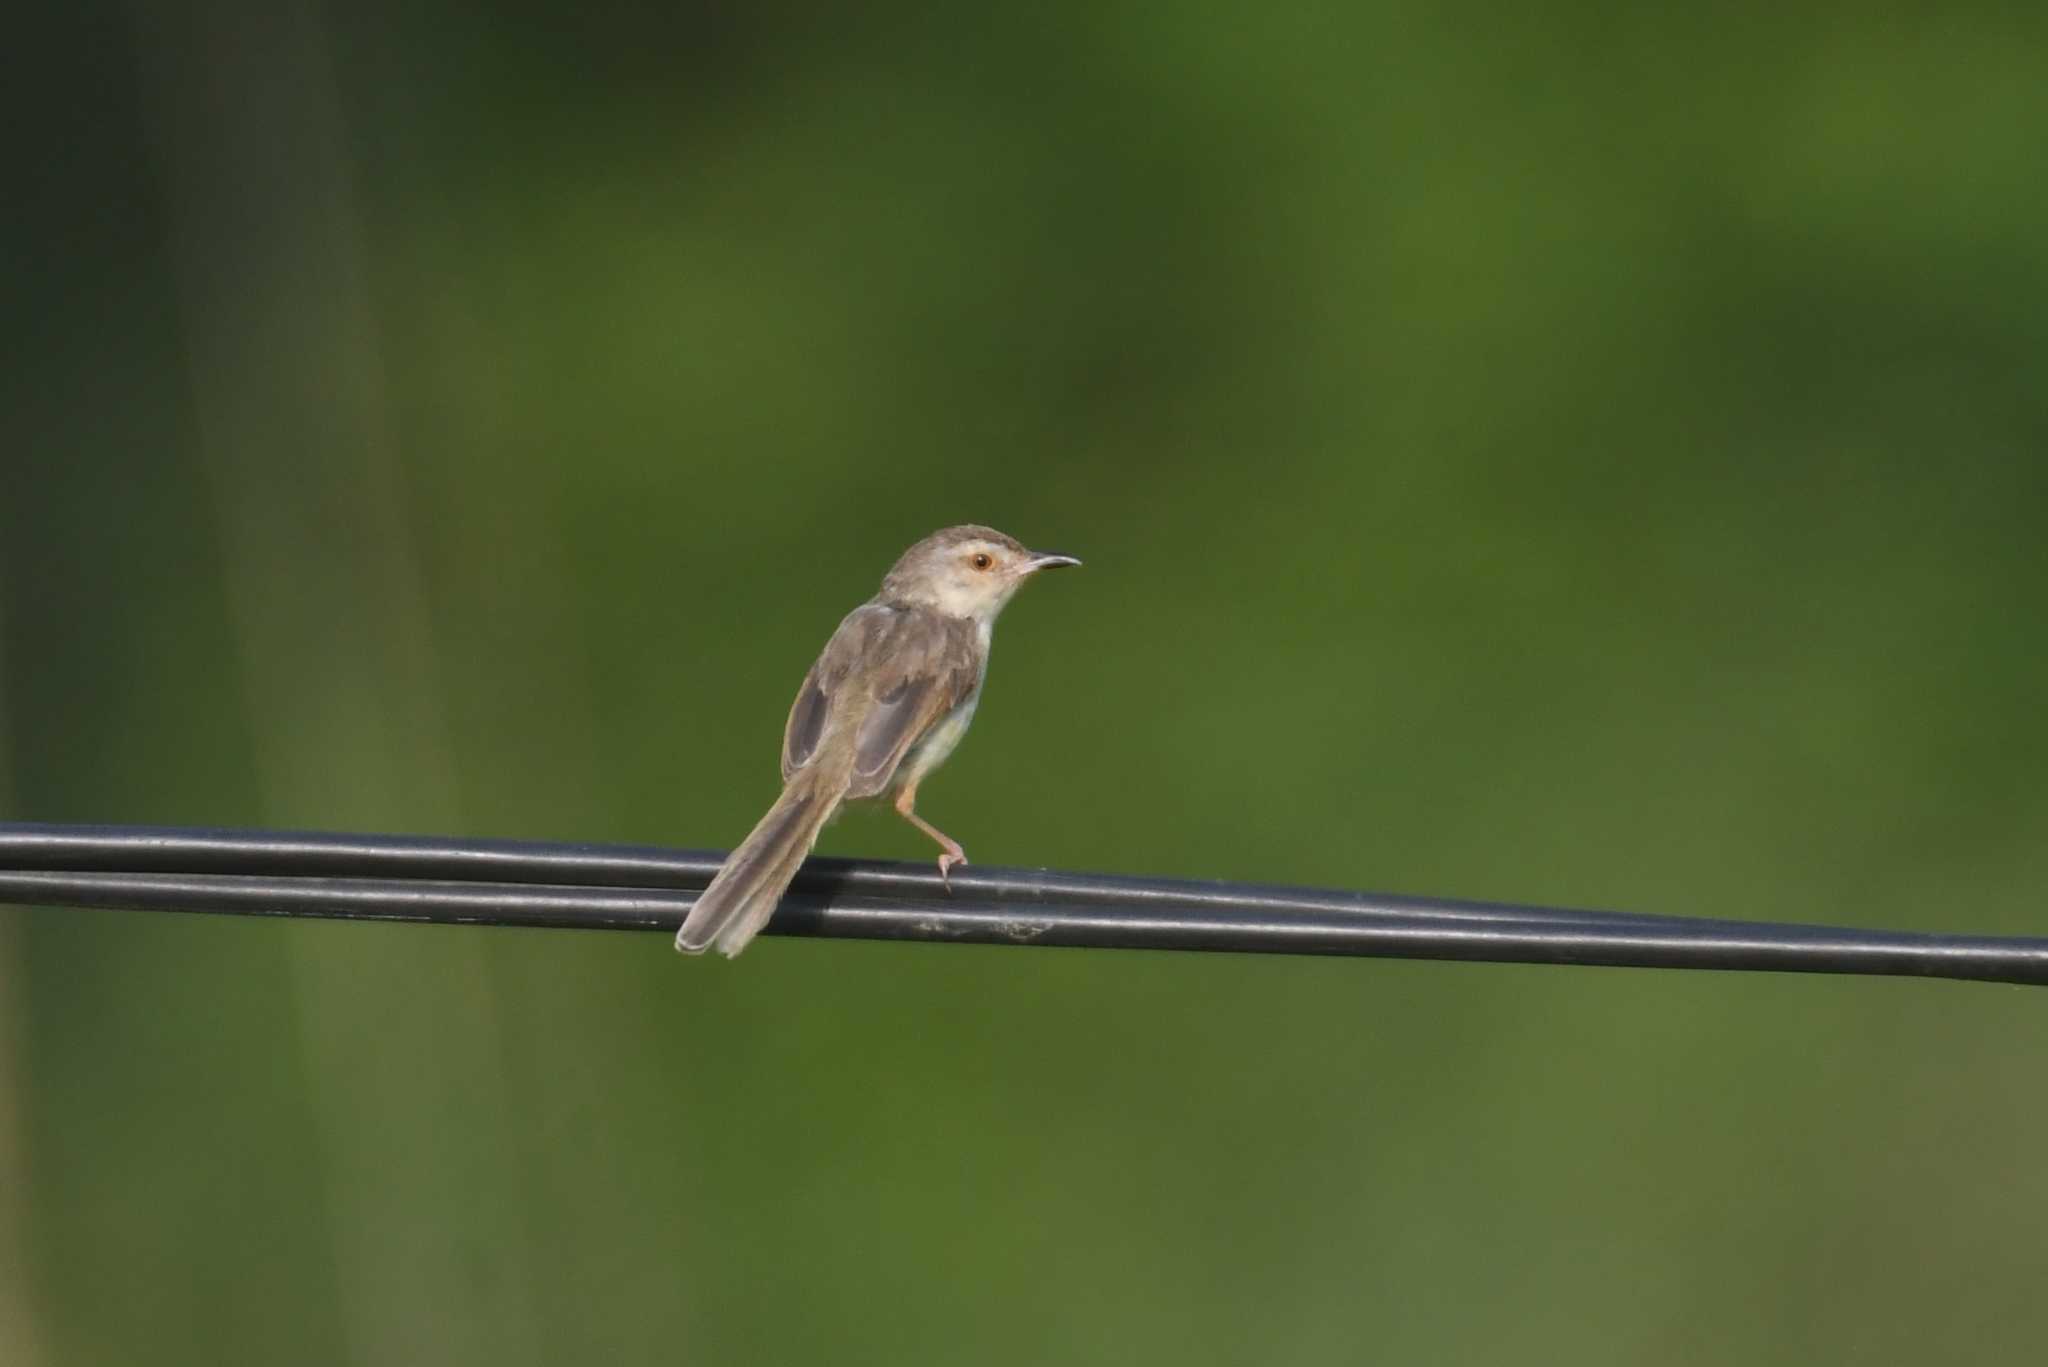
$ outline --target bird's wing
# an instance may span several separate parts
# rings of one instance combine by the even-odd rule
[[[811,762],[826,745],[849,745],[852,751],[849,796],[871,796],[886,789],[906,751],[938,721],[972,693],[980,677],[980,655],[972,623],[925,610],[868,603],[845,619],[807,676],[791,710],[785,734],[782,762],[784,781]]]

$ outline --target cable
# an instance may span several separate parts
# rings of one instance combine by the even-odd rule
[[[0,869],[250,874],[554,884],[568,886],[702,889],[724,861],[725,853],[623,845],[224,829],[0,823]],[[801,868],[791,890],[825,900],[849,895],[950,904],[962,896],[1005,902],[1322,912],[1433,918],[1448,921],[1544,920],[1578,924],[1699,924],[1686,918],[1550,908],[1228,882],[965,866],[943,881],[932,864],[813,857]]]
[[[2048,939],[1955,936],[1578,911],[1246,885],[1018,870],[961,870],[948,891],[928,866],[817,859],[778,912],[768,933],[828,938],[1415,958],[1473,961],[1903,975],[2048,985]],[[721,856],[635,847],[214,830],[0,824],[0,902],[258,915],[602,929],[673,930]]]

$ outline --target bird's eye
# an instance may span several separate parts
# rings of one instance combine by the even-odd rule
[[[992,556],[985,552],[978,552],[970,557],[969,562],[976,571],[987,571],[993,566],[994,560]]]

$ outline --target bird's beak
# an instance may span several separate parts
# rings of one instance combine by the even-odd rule
[[[1077,558],[1069,555],[1047,552],[1033,552],[1026,563],[1027,574],[1050,568],[1069,566],[1079,566],[1083,563]]]

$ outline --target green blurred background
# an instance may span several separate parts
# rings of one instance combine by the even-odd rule
[[[0,636],[6,815],[729,845],[771,799],[783,712],[826,633],[915,536],[972,519],[1088,559],[1010,610],[981,721],[921,805],[980,860],[1938,930],[2048,932],[2042,609],[2048,578],[2048,25],[2039,6],[1443,6],[676,7],[569,17],[537,5],[308,6],[54,6],[16,17],[4,311]],[[2016,988],[1896,981],[765,941],[738,963],[679,961],[662,936],[425,929],[12,909],[0,917],[0,1358],[11,1367],[111,1363],[1980,1362],[2027,1361],[2048,1332],[2045,999]],[[924,859],[932,851],[892,816],[858,811],[826,833],[826,851]]]

